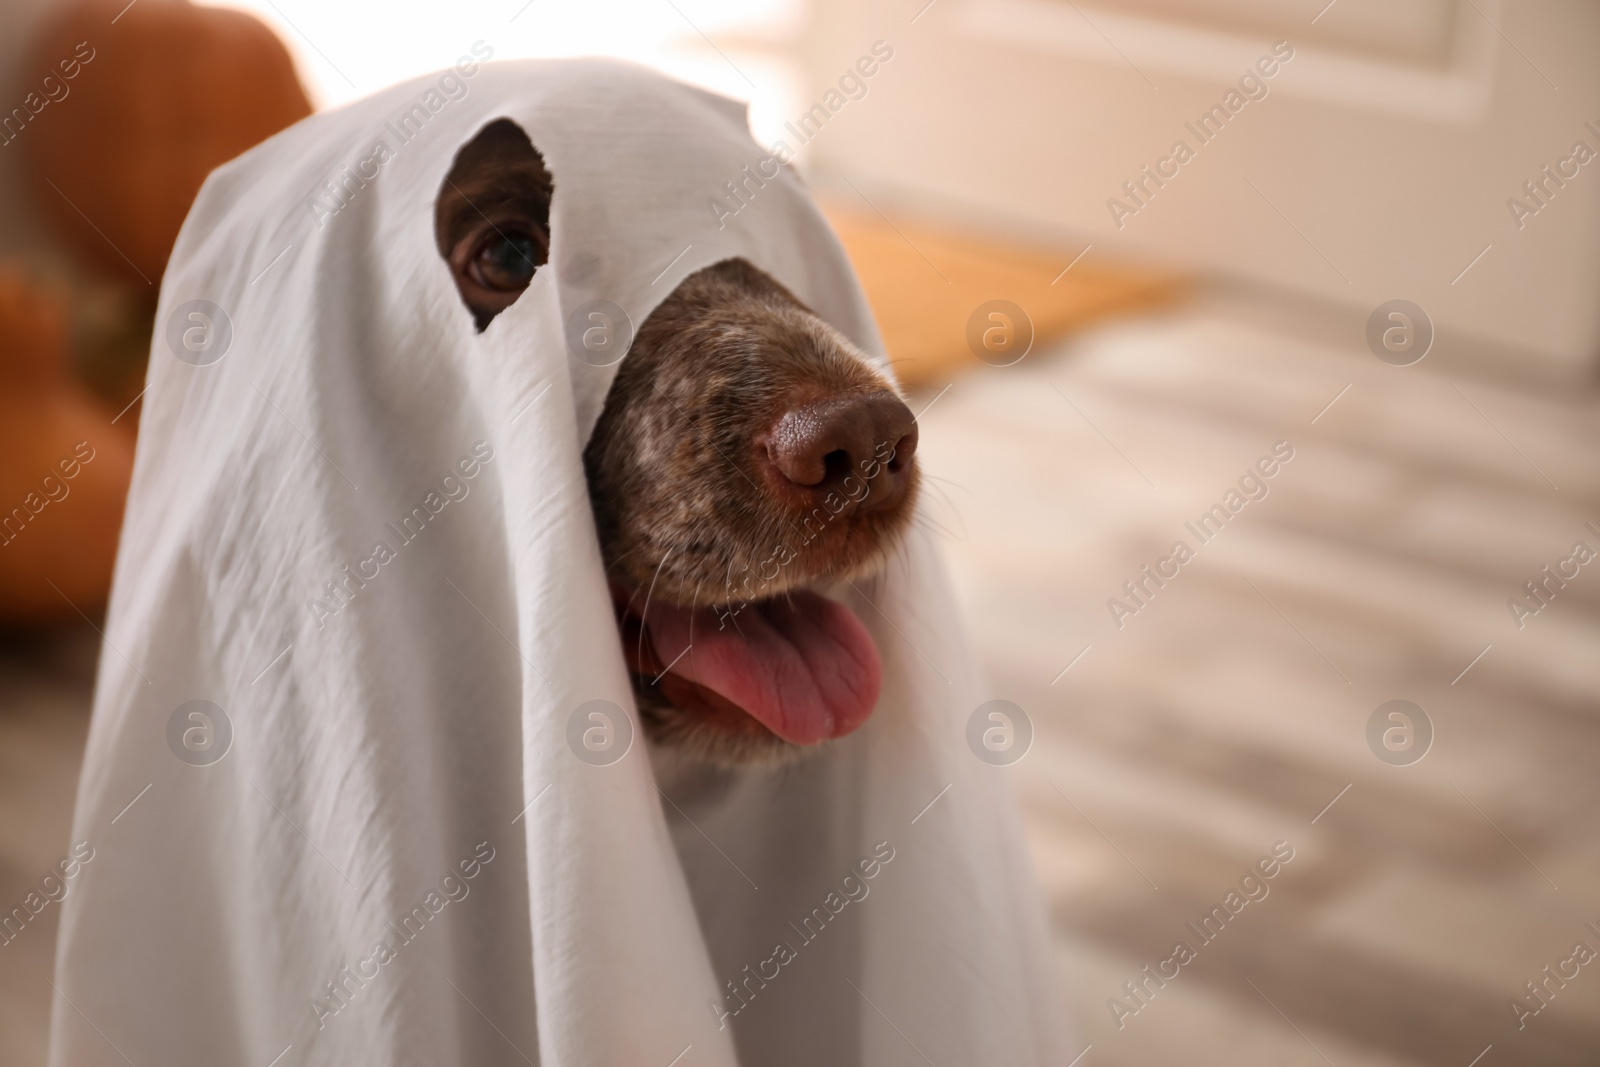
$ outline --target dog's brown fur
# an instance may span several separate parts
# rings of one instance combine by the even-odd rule
[[[851,344],[775,281],[745,261],[734,258],[693,273],[646,319],[620,367],[584,456],[601,549],[619,609],[619,625],[642,718],[652,739],[727,764],[783,760],[800,751],[719,695],[662,670],[639,621],[649,601],[716,608],[722,625],[736,625],[747,604],[874,571],[908,523],[916,494],[915,427],[897,441],[880,441],[859,468],[816,487],[798,486],[778,472],[770,455],[783,416],[807,405],[862,399],[899,405],[893,385]],[[555,184],[524,132],[500,119],[461,151],[437,201],[437,243],[480,330],[522,292],[494,288],[475,267],[487,261],[492,282],[508,260],[530,278],[547,257],[549,206]],[[867,504],[875,488],[897,479],[896,492]]]

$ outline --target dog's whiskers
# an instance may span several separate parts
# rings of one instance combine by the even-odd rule
[[[651,597],[661,570],[671,556],[676,546],[665,553],[658,565],[646,596],[644,608],[640,615],[641,625],[637,654],[639,663],[644,663],[643,648],[647,633],[647,625],[646,620]]]

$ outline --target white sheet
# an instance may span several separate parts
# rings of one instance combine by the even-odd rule
[[[748,208],[720,220],[708,203],[766,153],[749,139],[742,106],[628,65],[589,60],[493,64],[420,80],[302,123],[213,174],[185,225],[164,282],[138,453],[74,830],[96,850],[63,905],[51,1063],[284,1067],[306,1064],[785,1065],[1059,1064],[1052,955],[1004,776],[966,748],[967,716],[985,699],[932,544],[919,528],[891,571],[853,602],[883,653],[884,695],[870,723],[817,758],[776,773],[681,771],[660,792],[637,725],[594,534],[580,456],[614,371],[572,358],[562,324],[589,299],[611,299],[639,323],[687,274],[730,255],[745,255],[876,358],[882,346],[844,253],[797,179],[787,172],[753,191]],[[520,301],[478,336],[433,243],[433,200],[457,148],[501,115],[525,128],[555,175],[552,258]],[[624,757],[600,766],[578,759],[566,740],[573,709],[596,698],[620,705],[637,739]],[[232,329],[224,353],[219,319],[190,319],[195,300],[221,307]],[[427,523],[407,541],[401,519],[420,506]]]

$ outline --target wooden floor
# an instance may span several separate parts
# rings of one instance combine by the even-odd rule
[[[1600,1065],[1600,960],[1582,968],[1520,1032],[1507,1001],[1582,941],[1600,952],[1600,848],[1600,561],[1586,567],[1519,631],[1505,601],[1582,539],[1599,552],[1600,448],[1600,396],[1582,390],[1537,397],[1455,373],[1448,350],[1408,369],[1385,366],[1364,349],[1356,322],[1347,339],[1308,343],[1204,311],[1104,330],[1052,357],[976,371],[923,395],[922,448],[969,619],[998,696],[1019,702],[1036,721],[1036,747],[1015,768],[1058,935],[1062,973],[1085,1067],[1444,1065],[1491,1067]],[[1383,763],[1365,741],[1368,717],[1391,698],[1416,702],[1436,730],[1431,750],[1410,767]],[[1187,528],[1281,440],[1295,449],[1258,501],[1250,501],[1204,544]],[[1295,857],[1207,944],[1190,931],[1279,840]],[[1117,627],[1106,601],[1119,595],[1183,539],[1196,555]],[[1156,972],[1182,940],[1196,957],[1139,1002],[1123,990],[1148,963]]]
[[[1028,709],[1038,729],[1034,748],[1014,768],[1053,915],[1066,997],[1084,1067],[1401,1067],[1570,1067],[1600,1064],[1600,960],[1583,967],[1520,1032],[1507,1001],[1582,941],[1600,950],[1585,921],[1600,923],[1600,561],[1584,568],[1519,632],[1505,601],[1582,539],[1600,551],[1600,459],[1600,395],[1580,390],[1534,396],[1456,370],[1446,345],[1411,369],[1379,364],[1358,337],[1311,343],[1204,310],[1116,327],[1005,369],[983,366],[918,396],[931,502],[995,691]],[[95,634],[86,631],[0,650],[0,905],[9,908],[66,848],[71,791],[84,732]],[[0,954],[0,1064],[41,1063],[54,913],[51,909]],[[1430,752],[1410,767],[1384,764],[1367,745],[1366,722],[1380,704],[1401,697],[1422,706],[1436,731]],[[1204,545],[1187,528],[1281,440],[1295,455]],[[1190,931],[1278,841],[1295,855],[1208,943]],[[1196,554],[1119,629],[1105,603],[1182,538]],[[1140,1002],[1123,988],[1170,957],[1183,940],[1196,956]],[[1106,1002],[1123,1003],[1120,1030]]]
[[[72,805],[87,727],[98,636],[88,625],[45,635],[0,638],[0,907],[5,914],[20,905],[54,864],[67,855]],[[0,1063],[10,1067],[35,1067],[44,1063],[52,992],[46,980],[52,973],[58,907],[52,903],[0,949]]]

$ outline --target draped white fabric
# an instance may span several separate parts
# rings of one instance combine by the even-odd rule
[[[1005,775],[967,750],[967,716],[985,699],[934,547],[920,526],[884,577],[846,592],[883,654],[884,695],[867,726],[796,767],[728,773],[678,766],[659,783],[636,720],[587,500],[581,453],[615,369],[575,358],[565,323],[591,299],[614,301],[636,325],[690,272],[735,254],[768,271],[875,359],[883,347],[846,258],[800,182],[789,170],[763,181],[742,106],[625,64],[583,59],[462,66],[305,121],[212,174],[184,227],[165,279],[74,835],[94,848],[62,905],[52,1065],[617,1065],[668,1066],[1060,1064],[1053,959]],[[433,203],[458,148],[500,116],[526,129],[555,177],[551,260],[521,299],[478,335],[433,242]],[[568,735],[575,709],[594,699],[614,702],[635,741],[614,763],[580,758]],[[747,204],[734,215],[709,208],[738,179]]]

